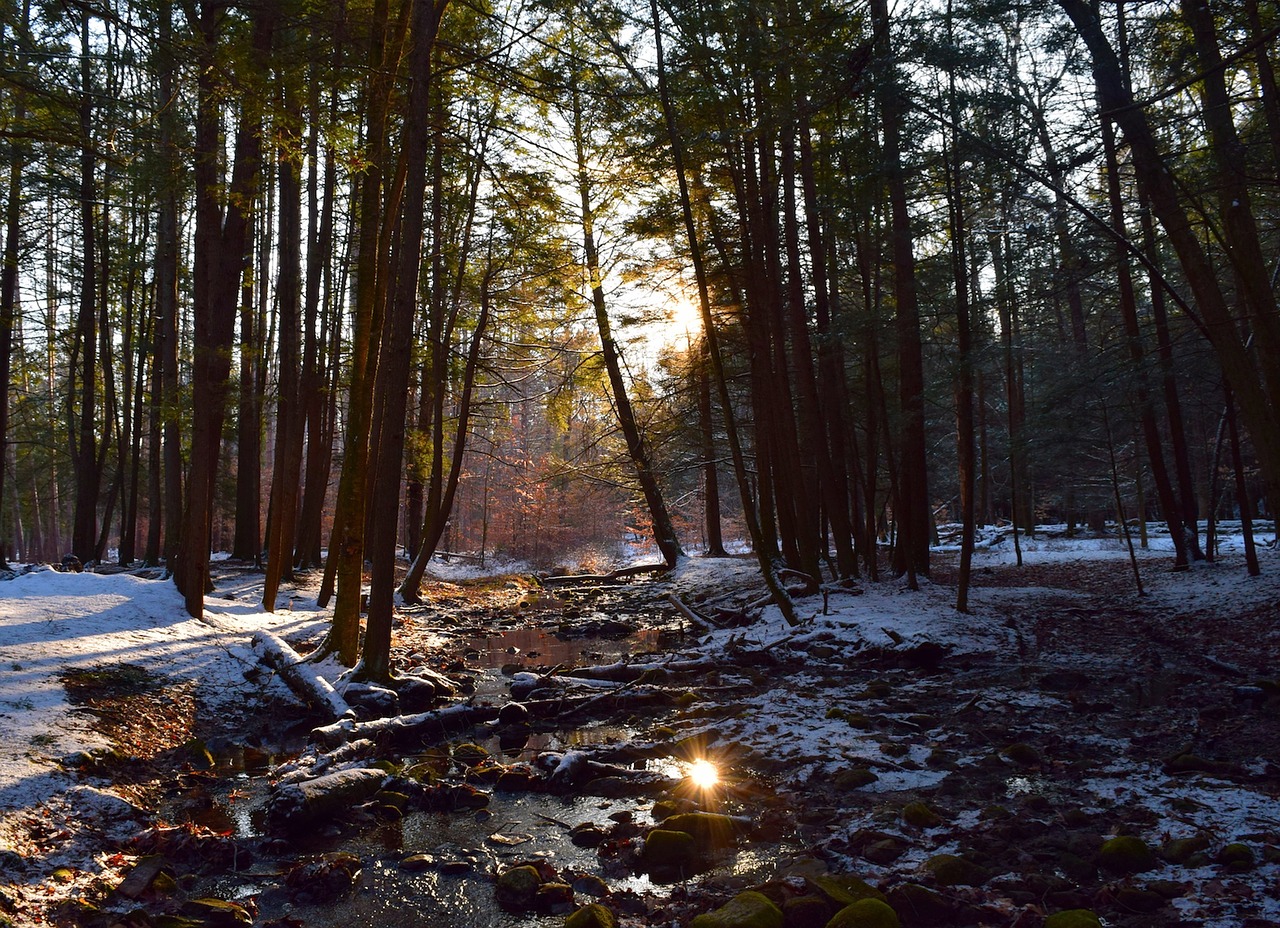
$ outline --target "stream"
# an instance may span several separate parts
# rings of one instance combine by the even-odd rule
[[[431,812],[410,805],[401,818],[382,820],[366,815],[322,824],[285,840],[267,827],[272,766],[233,748],[220,757],[208,790],[212,803],[193,820],[253,850],[251,865],[209,877],[189,878],[188,894],[234,901],[256,912],[257,923],[335,928],[353,925],[406,926],[431,922],[461,928],[563,923],[565,913],[607,892],[611,905],[635,915],[682,887],[680,882],[660,882],[626,864],[618,848],[653,823],[654,791],[616,796],[507,792],[477,779],[465,757],[476,745],[498,763],[534,762],[540,754],[651,740],[674,712],[662,709],[650,715],[588,721],[571,727],[536,723],[514,739],[508,729],[491,726],[462,731],[450,741],[399,759],[405,769],[440,783],[474,783],[483,790],[473,807]],[[509,685],[513,673],[620,661],[670,650],[687,635],[679,614],[652,592],[654,583],[522,595],[514,605],[456,610],[442,621],[439,607],[408,609],[396,645],[401,660],[465,670],[474,703],[500,706],[510,700]],[[573,888],[573,904],[542,912],[509,912],[495,899],[495,876],[515,863],[544,860]],[[776,847],[747,844],[719,858],[711,874],[729,878],[765,878],[771,873]],[[688,775],[688,761],[657,755],[629,764],[679,784]],[[573,838],[570,830],[585,825],[607,835],[608,853]],[[718,811],[743,812],[742,803],[726,800]],[[312,878],[298,878],[310,866]]]

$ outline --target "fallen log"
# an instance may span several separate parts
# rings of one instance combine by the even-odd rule
[[[645,573],[660,573],[670,570],[669,566],[663,562],[658,564],[636,565],[615,570],[607,574],[594,575],[584,574],[569,574],[541,577],[540,582],[544,587],[561,586],[569,586],[575,584],[607,585],[621,582],[633,576]]]
[[[307,662],[281,638],[267,631],[258,631],[252,639],[252,647],[262,661],[275,669],[290,688],[295,693],[309,705],[327,713],[333,720],[353,715],[352,710],[345,700],[317,670],[315,665]]]
[[[356,768],[338,771],[310,780],[279,785],[268,804],[268,817],[281,826],[293,829],[321,820],[334,818],[377,793],[386,779],[386,772],[376,768]]]
[[[715,662],[708,658],[677,660],[673,658],[660,661],[632,662],[617,662],[612,664],[578,668],[563,672],[560,676],[582,679],[601,680],[622,683],[634,682],[647,674],[658,672],[676,673],[700,671],[715,666]]]
[[[459,704],[440,709],[411,715],[376,719],[365,722],[358,722],[350,718],[344,718],[332,724],[314,729],[311,737],[330,751],[348,741],[368,739],[380,744],[389,742],[393,744],[420,743],[431,738],[443,739],[446,735],[498,718],[498,707]]]

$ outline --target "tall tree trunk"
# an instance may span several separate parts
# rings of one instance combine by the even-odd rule
[[[386,0],[374,0],[369,43],[369,79],[365,106],[369,112],[366,133],[367,159],[360,185],[355,317],[353,321],[349,397],[343,460],[324,582],[318,601],[325,604],[336,580],[337,596],[334,608],[329,645],[336,649],[341,662],[353,666],[358,657],[365,544],[365,504],[368,492],[367,470],[375,377],[378,361],[375,334],[381,332],[380,276],[385,276],[386,265],[380,245],[383,218],[384,162],[387,156],[387,133],[392,77],[387,67],[388,7]]]
[[[262,148],[261,103],[247,95],[236,134],[234,163],[224,209],[219,197],[220,180],[218,167],[221,91],[211,60],[217,43],[221,4],[211,0],[202,0],[199,19],[201,68],[198,84],[196,135],[196,249],[193,296],[194,339],[192,388],[194,408],[200,411],[194,424],[187,498],[175,579],[191,616],[201,617],[207,584],[214,497],[230,371],[237,297],[245,257],[250,210],[256,199]],[[259,61],[269,56],[274,27],[271,10],[261,10],[253,25],[253,50]]]
[[[97,288],[95,204],[96,200],[96,160],[93,136],[93,93],[90,64],[90,12],[82,13],[79,122],[81,144],[79,193],[82,255],[79,311],[76,334],[80,354],[78,423],[73,454],[76,484],[72,553],[86,564],[95,559],[97,538],[97,512],[101,483],[101,472],[98,467],[97,423]]]
[[[901,135],[906,106],[889,40],[890,19],[886,0],[872,0],[871,13],[877,37],[877,54],[885,71],[880,88],[880,114],[886,182],[891,214],[891,237],[899,371],[899,402],[902,420],[902,437],[895,514],[899,534],[894,549],[894,572],[908,577],[911,588],[917,587],[917,575],[929,575],[930,507],[928,491],[927,456],[924,416],[924,373],[913,242],[902,155]]]
[[[631,405],[621,368],[621,360],[612,333],[605,300],[604,289],[594,231],[594,218],[582,120],[581,94],[575,80],[571,90],[573,100],[572,127],[575,151],[586,269],[589,279],[591,299],[601,343],[602,356],[608,374],[617,417],[651,517],[654,538],[668,567],[673,566],[684,555],[651,464],[650,454]]]
[[[300,392],[306,420],[306,456],[304,489],[299,517],[294,562],[299,567],[319,566],[323,512],[330,476],[332,457],[332,427],[326,412],[326,401],[331,394],[326,381],[328,307],[334,302],[331,252],[334,246],[334,207],[337,177],[336,153],[331,142],[325,141],[323,181],[318,177],[320,104],[318,68],[313,64],[311,75],[311,114],[308,142],[308,213],[307,280],[304,301],[304,343]],[[333,91],[330,95],[328,113],[331,121],[336,121],[338,94]],[[341,62],[341,43],[335,43],[333,66],[337,69]],[[345,7],[339,4],[338,16],[345,17]]]
[[[1161,510],[1175,547],[1175,569],[1185,569],[1188,563],[1184,529],[1180,512],[1165,462],[1163,445],[1148,390],[1145,352],[1142,344],[1135,293],[1128,260],[1128,250],[1121,242],[1125,235],[1123,208],[1115,134],[1110,122],[1105,116],[1101,124],[1107,175],[1107,189],[1113,227],[1117,233],[1116,256],[1119,290],[1119,302],[1136,383],[1136,396],[1148,458]]]
[[[4,224],[5,234],[2,262],[0,266],[0,390],[4,391],[0,399],[0,527],[9,523],[5,514],[5,492],[7,473],[10,381],[15,325],[18,307],[17,284],[19,257],[19,239],[21,234],[22,178],[25,165],[25,150],[17,143],[11,149]],[[21,125],[26,118],[25,91],[15,87],[8,102],[14,125]],[[17,549],[14,538],[7,532],[0,531],[0,568],[8,567],[8,555]],[[24,0],[20,27],[25,34],[29,23],[29,0]],[[16,531],[17,519],[10,526],[11,531]],[[0,61],[8,65],[4,55]],[[0,39],[4,29],[0,26]]]
[[[385,683],[390,677],[390,649],[400,506],[413,324],[417,301],[423,239],[428,148],[430,141],[430,107],[434,45],[448,0],[419,0],[414,5],[410,29],[409,73],[411,82],[405,115],[405,134],[401,153],[407,176],[399,218],[394,259],[394,288],[384,328],[379,367],[380,387],[377,414],[381,422],[373,500],[373,523],[370,537],[371,573],[366,639],[361,664],[364,678]]]
[[[156,296],[159,327],[157,340],[159,389],[153,402],[163,434],[153,433],[153,442],[163,443],[163,498],[160,492],[159,466],[153,478],[152,525],[148,540],[148,561],[157,560],[163,550],[167,572],[175,569],[179,547],[183,504],[183,473],[180,424],[181,416],[178,370],[178,266],[179,258],[177,116],[175,79],[177,72],[172,31],[172,0],[161,0],[159,11],[159,39],[157,47],[159,70],[157,105],[160,131],[159,150],[161,169],[156,257]],[[162,520],[164,530],[162,550],[160,534]],[[162,508],[155,510],[162,498]]]
[[[704,337],[719,397],[729,448],[742,503],[744,517],[762,575],[770,592],[788,624],[792,626],[799,624],[793,602],[780,581],[765,542],[750,486],[746,463],[734,413],[711,307],[708,280],[689,191],[689,180],[685,165],[684,147],[678,129],[668,87],[663,52],[661,23],[657,0],[651,0],[650,8],[654,35],[660,101],[680,194],[681,211],[695,272]]]
[[[726,557],[727,553],[724,547],[721,522],[721,504],[712,407],[709,348],[707,339],[703,335],[697,342],[698,356],[695,362],[691,356],[692,372],[697,398],[703,474],[704,512],[707,557]]]
[[[297,116],[301,111],[301,102],[288,74],[283,76],[282,115],[277,127],[281,142],[278,162],[279,218],[277,295],[279,326],[277,430],[268,525],[267,560],[262,603],[266,611],[274,611],[281,578],[291,578],[305,419],[300,393],[301,368],[302,232],[302,189],[300,155],[295,151],[300,138]]]
[[[239,385],[236,456],[237,460],[235,522],[232,555],[237,558],[251,561],[256,565],[260,562],[262,550],[261,489],[262,479],[263,398],[259,386],[263,366],[264,338],[255,297],[255,286],[266,289],[266,280],[255,280],[256,275],[244,275],[240,292]],[[254,221],[251,216],[247,240],[255,241]],[[259,248],[259,256],[265,255],[270,249]]]
[[[950,224],[951,250],[957,338],[957,371],[954,385],[959,493],[962,522],[962,536],[958,572],[956,610],[967,614],[975,536],[975,462],[974,379],[969,270],[966,250],[968,233],[962,184],[963,162],[954,131],[950,143],[943,142]],[[949,76],[949,106],[952,125],[959,126],[960,116],[954,73]],[[949,38],[952,30],[952,5],[949,0],[947,10],[947,26]]]

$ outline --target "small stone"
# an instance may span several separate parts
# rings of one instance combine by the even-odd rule
[[[1023,742],[1017,742],[1007,746],[1000,751],[1000,755],[1022,767],[1037,767],[1042,765],[1043,761],[1038,751],[1033,747]]]
[[[904,925],[908,928],[948,928],[953,924],[954,911],[944,898],[937,893],[921,885],[909,883],[892,888],[887,894],[887,901]]]
[[[455,759],[466,766],[475,766],[489,757],[489,752],[479,745],[471,743],[465,743],[457,746],[452,752]]]
[[[844,907],[858,901],[869,898],[884,901],[884,894],[858,877],[847,874],[828,874],[811,877],[808,882],[821,896],[837,907]]]
[[[990,879],[990,873],[984,868],[959,856],[947,854],[939,854],[928,859],[924,864],[924,869],[933,875],[938,884],[944,886],[967,885],[979,886]]]
[[[837,774],[834,779],[834,784],[838,789],[848,791],[858,789],[878,780],[878,776],[867,767],[857,767],[844,770]]]
[[[566,914],[573,908],[574,898],[574,891],[570,885],[559,882],[548,882],[542,884],[537,890],[534,902],[534,906],[537,911],[550,914]]]
[[[579,909],[565,918],[565,928],[616,928],[616,919],[612,911],[600,903],[593,903]]]
[[[1116,890],[1115,900],[1123,910],[1144,913],[1152,913],[1164,907],[1167,903],[1166,898],[1154,891],[1130,886],[1122,886]]]
[[[496,897],[499,903],[507,907],[518,910],[528,909],[532,907],[542,881],[540,874],[534,866],[528,864],[510,868],[498,878],[495,890]]]
[[[907,846],[905,842],[893,836],[889,836],[881,840],[875,841],[865,846],[862,851],[862,856],[870,862],[882,865],[886,865],[896,860],[906,852]]]
[[[606,831],[594,823],[586,822],[571,828],[569,832],[570,838],[573,844],[580,847],[598,847],[607,838]]]
[[[818,896],[799,896],[785,900],[782,909],[786,928],[823,928],[831,918],[833,909],[830,903]]]
[[[697,849],[694,837],[683,831],[660,828],[651,831],[646,835],[642,855],[645,864],[651,869],[655,867],[674,868],[683,868],[691,864],[697,858]]]
[[[1253,869],[1256,864],[1256,856],[1250,847],[1242,843],[1231,843],[1223,847],[1217,854],[1215,859],[1218,864],[1226,867],[1234,872],[1246,872]]]
[[[902,815],[903,821],[914,827],[921,828],[932,828],[942,824],[943,819],[923,802],[917,801],[908,804],[903,808]]]
[[[714,912],[701,914],[691,920],[688,928],[783,928],[784,921],[782,911],[769,899],[760,892],[748,891],[740,894]]]
[[[501,707],[498,714],[498,723],[505,725],[527,725],[531,714],[526,706],[517,702],[508,702]]]
[[[1088,909],[1074,909],[1056,913],[1047,917],[1044,922],[1044,928],[1102,928],[1101,923],[1097,915]]]
[[[896,912],[886,903],[877,899],[863,899],[848,906],[838,912],[827,924],[826,928],[901,928],[901,922]]]
[[[1148,871],[1156,867],[1156,859],[1154,854],[1145,842],[1135,836],[1117,836],[1104,843],[1098,854],[1098,864],[1102,868],[1115,873],[1135,873]]]
[[[609,895],[609,885],[601,878],[593,874],[584,874],[577,877],[571,885],[576,893],[599,898]]]
[[[433,855],[425,853],[416,853],[408,856],[400,860],[398,864],[398,869],[408,872],[424,872],[432,868],[437,861]]]
[[[664,829],[686,833],[693,837],[700,852],[731,847],[734,843],[737,830],[733,820],[729,816],[717,813],[701,812],[689,812],[668,816],[662,823]]]
[[[1202,853],[1209,848],[1211,841],[1209,835],[1199,834],[1191,837],[1174,839],[1167,842],[1162,849],[1161,854],[1166,861],[1175,864],[1184,864],[1194,855]]]

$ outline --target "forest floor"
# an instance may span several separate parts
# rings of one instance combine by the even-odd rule
[[[469,690],[452,704],[502,707],[517,693],[542,712],[518,728],[487,720],[407,749],[376,737],[345,766],[390,770],[397,786],[292,833],[264,814],[290,774],[326,756],[308,734],[317,722],[245,649],[248,633],[269,623],[251,604],[261,575],[225,565],[213,623],[188,627],[168,586],[129,575],[97,577],[36,573],[0,586],[0,917],[20,926],[231,924],[247,916],[266,926],[561,924],[571,906],[599,900],[629,925],[678,925],[754,888],[785,909],[788,926],[823,925],[844,892],[880,891],[908,925],[1037,926],[1055,910],[1091,908],[1110,926],[1260,926],[1280,924],[1280,552],[1264,547],[1262,577],[1248,578],[1232,545],[1217,562],[1174,574],[1167,554],[1142,555],[1143,598],[1117,539],[1030,539],[1020,567],[1004,543],[979,554],[970,614],[954,611],[953,556],[939,552],[931,580],[915,593],[888,579],[799,600],[803,625],[789,629],[775,608],[758,606],[762,588],[748,559],[692,560],[666,578],[616,586],[510,577],[433,582],[425,606],[404,611],[394,646],[399,667],[446,673]],[[672,869],[645,856],[645,835],[664,814],[697,809],[728,814],[736,833]],[[547,709],[547,686],[567,705],[575,666],[600,686],[618,665],[647,667],[570,719]],[[531,862],[545,886],[571,886],[566,897],[495,905],[499,874]],[[324,630],[301,589],[269,625],[304,651]],[[719,765],[720,783],[694,792],[687,776],[696,757]],[[668,603],[671,596],[725,628],[693,628]],[[220,910],[194,900],[212,896],[236,904]],[[558,776],[582,763],[597,774]]]

